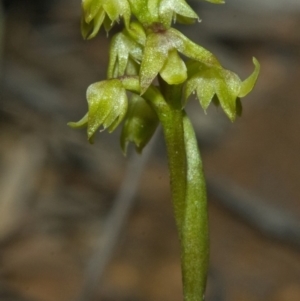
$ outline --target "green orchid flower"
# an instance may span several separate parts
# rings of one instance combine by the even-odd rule
[[[178,31],[172,28],[162,31],[154,29],[157,32],[150,33],[147,37],[140,69],[140,81],[142,93],[144,93],[157,75],[159,73],[166,82],[171,85],[176,85],[184,82],[187,78],[187,69],[185,64],[177,52],[179,52],[187,57],[195,59],[203,64],[220,66],[220,65],[216,58],[208,51],[204,48],[194,43]]]
[[[126,28],[129,26],[131,12],[129,4],[127,0],[82,0],[82,7],[83,13],[81,23],[81,30],[82,34],[85,39],[90,39],[96,36],[96,35],[100,29],[102,24],[104,24],[106,31],[109,31],[114,23],[119,21],[121,16],[124,20]]]
[[[255,66],[255,70],[253,72],[247,79],[242,82],[238,76],[233,72],[220,67],[210,66],[196,62],[193,62],[188,65],[191,73],[196,73],[187,81],[184,92],[184,98],[187,99],[192,93],[196,92],[198,98],[203,109],[206,110],[213,99],[214,95],[216,95],[219,103],[224,111],[231,121],[235,120],[237,114],[240,109],[238,101],[238,108],[237,105],[237,99],[246,96],[253,88],[257,80],[260,69],[260,63],[253,57],[253,62]]]
[[[88,87],[87,91],[88,113],[80,121],[68,123],[70,127],[77,128],[87,127],[88,140],[92,143],[96,132],[101,125],[105,130],[107,127],[109,132],[113,132],[115,129],[124,118],[127,112],[128,104],[127,94],[120,80],[116,79],[111,79],[92,84]]]

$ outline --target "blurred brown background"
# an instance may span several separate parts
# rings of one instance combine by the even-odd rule
[[[109,40],[103,30],[93,41],[83,41],[79,31],[80,1],[64,0],[57,1],[9,0],[2,3],[0,33],[1,70],[0,107],[0,301],[178,301],[182,300],[178,243],[171,207],[165,151],[161,132],[140,157],[131,153],[124,159],[119,147],[118,131],[111,135],[104,133],[99,134],[93,147],[87,143],[84,131],[73,131],[65,125],[69,120],[78,120],[86,111],[85,90],[89,84],[104,79],[107,65]],[[203,23],[189,27],[179,26],[189,37],[214,52],[225,66],[245,78],[253,69],[251,58],[255,56],[261,63],[262,71],[256,88],[243,102],[243,116],[232,125],[218,108],[210,107],[206,116],[194,99],[189,102],[188,110],[196,128],[208,181],[211,242],[211,261],[207,294],[207,301],[300,301],[300,295],[300,101],[300,2],[296,0],[248,1],[229,0],[224,7],[193,1]]]

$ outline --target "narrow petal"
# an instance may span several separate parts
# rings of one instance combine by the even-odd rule
[[[199,81],[199,85],[197,89],[197,95],[201,105],[204,111],[206,111],[211,102],[214,95],[215,95],[215,91],[213,85],[210,83],[211,79],[203,78]]]
[[[253,62],[255,66],[255,69],[251,75],[245,80],[241,83],[241,86],[240,91],[238,95],[239,97],[243,97],[247,95],[250,91],[251,92],[255,85],[260,71],[260,65],[257,59],[255,58],[253,58]]]
[[[169,29],[168,32],[169,39],[173,42],[175,48],[184,55],[190,58],[210,66],[221,66],[220,64],[214,55],[210,52],[204,48],[196,44],[187,38],[187,37],[177,30],[173,28]]]
[[[91,39],[96,36],[100,29],[105,17],[105,12],[101,9],[100,9],[93,20],[88,23],[82,18],[81,25],[81,29],[82,35],[84,39]]]
[[[88,113],[87,113],[77,122],[68,122],[68,124],[67,125],[73,128],[78,129],[86,127],[88,122]]]
[[[88,23],[90,23],[93,18],[95,17],[99,10],[102,6],[104,1],[102,0],[82,0],[82,6],[84,14],[85,21]]]
[[[107,1],[104,5],[103,3],[103,7],[109,18],[112,22],[117,21],[115,20],[119,19],[120,13],[120,6],[118,2],[112,1]]]
[[[155,7],[153,3],[154,2],[158,0],[150,0],[152,1],[146,0],[127,0],[130,4],[131,11],[133,15],[135,15],[139,22],[145,25],[146,24],[150,25],[150,24],[155,22],[159,22],[158,14],[158,10],[157,8],[155,12]],[[149,7],[152,12],[150,14]]]
[[[216,93],[219,99],[220,104],[224,111],[231,121],[234,121],[236,114],[236,100],[240,90],[241,85],[241,81],[239,77],[234,73],[228,70],[223,69],[218,71],[218,78],[215,83]]]
[[[145,31],[143,27],[139,22],[135,21],[133,21],[132,23],[131,21],[129,28],[125,31],[127,31],[129,36],[140,45],[144,46],[146,41],[146,35]]]

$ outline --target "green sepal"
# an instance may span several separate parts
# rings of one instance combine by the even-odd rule
[[[84,39],[90,39],[96,36],[101,27],[102,24],[105,18],[105,12],[101,9],[100,9],[93,19],[92,19],[88,24],[83,16],[81,19],[81,33]]]
[[[116,20],[117,22],[121,16],[124,20],[125,25],[128,29],[131,13],[130,6],[127,0],[106,0],[104,4],[103,5],[105,11],[112,22],[113,24]]]
[[[182,24],[189,25],[194,24],[196,19],[194,18],[190,18],[178,15],[176,17],[176,22]],[[198,22],[202,21],[199,18],[198,17]]]
[[[122,32],[115,35],[112,39],[109,54],[110,52],[108,71],[108,78],[112,78],[122,76],[125,74],[126,68],[128,64],[129,56],[136,62],[140,62],[142,58],[142,47],[129,36],[127,32]]]
[[[260,71],[260,65],[257,59],[253,57],[253,62],[255,66],[255,68],[252,74],[246,79],[242,82],[239,94],[237,95],[240,97],[244,97],[251,92],[255,85]]]
[[[86,22],[86,23],[90,23],[94,18],[102,6],[104,1],[102,0],[82,0],[82,4],[83,16]]]
[[[159,2],[161,2],[161,0],[147,0],[147,8],[149,12],[152,17],[153,19],[153,17],[158,18],[158,12]]]
[[[179,31],[173,28],[170,28],[167,33],[169,39],[177,50],[184,55],[189,58],[210,66],[221,66],[219,62],[215,56],[205,48],[200,46],[196,44],[190,40],[183,34]]]
[[[95,83],[89,86],[87,90],[87,100],[89,109],[88,111],[88,115],[87,132],[89,141],[92,141],[93,137],[100,126],[103,126],[104,129],[108,128],[109,132],[111,132],[116,128],[126,115],[128,105],[128,101],[126,92],[120,80],[116,79],[107,80]]]
[[[158,125],[159,121],[157,116],[154,111],[143,98],[135,94],[134,93],[131,99],[130,99],[128,111],[122,131],[120,139],[122,151],[126,155],[129,142],[134,142],[137,153],[141,153],[143,149],[147,144],[153,135]]]
[[[146,35],[145,31],[143,27],[139,22],[135,21],[134,21],[132,22],[131,22],[129,27],[123,31],[125,32],[123,33],[127,34],[135,41],[139,44],[143,46],[145,45],[146,39]]]
[[[146,26],[156,22],[159,22],[158,11],[158,6],[157,2],[160,0],[127,0],[129,1],[132,14],[137,18],[139,22]]]
[[[152,33],[148,35],[145,46],[140,71],[140,77],[141,93],[143,94],[163,67],[168,57],[169,50],[172,48],[172,44],[167,38],[166,34]]]
[[[194,12],[192,8],[183,0],[163,0],[160,2],[159,9],[159,15],[161,23],[167,28],[171,27],[172,20],[176,21],[178,15],[189,20],[194,20],[199,19],[198,15]]]

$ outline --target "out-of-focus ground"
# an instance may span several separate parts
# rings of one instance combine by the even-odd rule
[[[0,103],[0,301],[67,301],[71,300],[132,301],[182,301],[179,258],[179,248],[171,207],[165,151],[161,134],[155,143],[148,163],[144,168],[131,210],[111,254],[94,254],[102,238],[105,222],[110,215],[129,160],[123,157],[119,148],[118,131],[111,135],[104,133],[99,134],[93,147],[87,143],[84,131],[73,131],[65,125],[69,120],[77,120],[86,112],[85,91],[88,85],[105,77],[108,55],[109,40],[104,32],[92,41],[83,41],[79,32],[80,5],[78,1],[62,0],[47,8],[29,12],[29,4],[21,1],[7,12],[1,26],[2,33],[1,48],[2,53]],[[212,107],[204,115],[196,100],[190,100],[188,110],[196,128],[208,180],[211,253],[211,261],[207,294],[207,301],[300,301],[300,99],[300,6],[297,1],[265,1],[262,6],[258,0],[251,5],[246,1],[229,1],[228,6],[216,6],[198,2],[198,11],[203,23],[188,27],[182,27],[188,36],[217,54],[224,66],[235,71],[244,78],[253,70],[252,55],[259,59],[262,69],[256,89],[243,101],[243,116],[232,125],[219,109]],[[88,265],[97,264],[106,255],[109,263],[104,273],[94,280],[94,285],[88,286]]]

